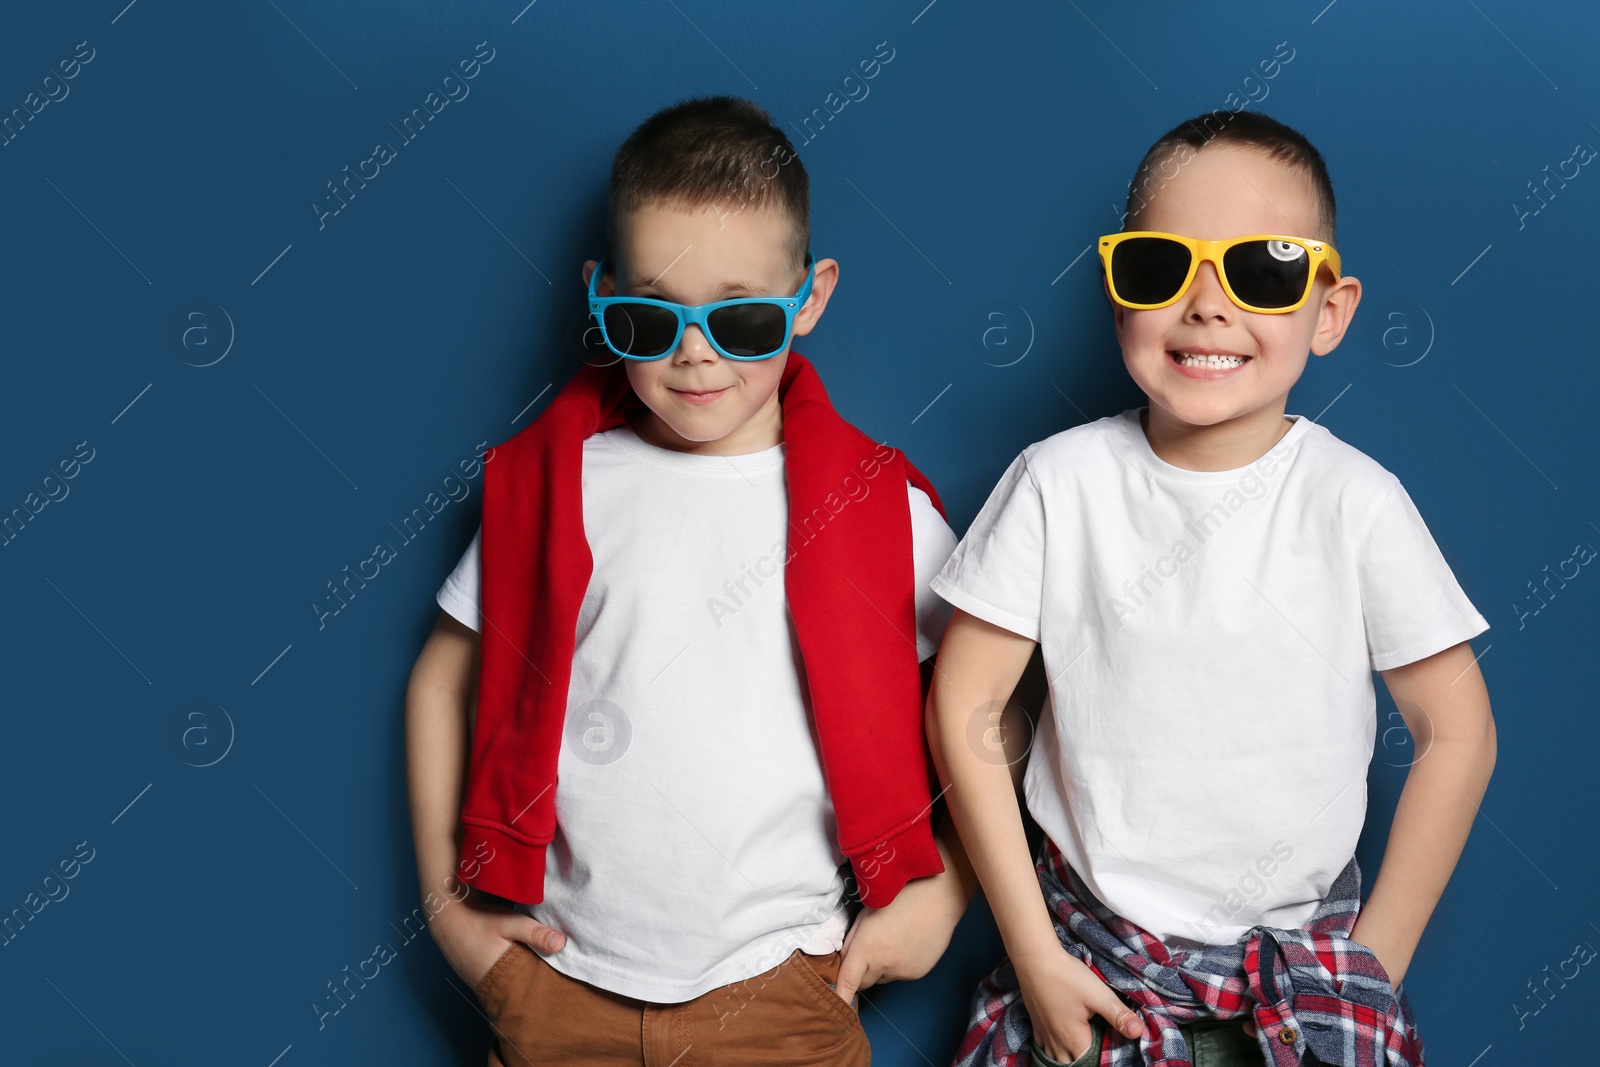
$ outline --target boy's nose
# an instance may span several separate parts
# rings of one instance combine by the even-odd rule
[[[1189,289],[1184,296],[1185,306],[1185,318],[1194,321],[1206,321],[1231,318],[1236,308],[1224,289],[1214,264],[1206,260],[1200,264]]]
[[[716,360],[719,356],[710,345],[698,324],[690,324],[686,326],[676,354],[676,361],[681,362],[703,362]]]

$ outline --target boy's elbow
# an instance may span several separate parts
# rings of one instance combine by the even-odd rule
[[[939,699],[940,691],[937,673],[929,686],[925,701],[923,727],[930,747],[937,759],[940,753],[941,729],[941,719],[939,707]]]
[[[1492,715],[1486,704],[1476,728],[1469,731],[1454,730],[1449,738],[1448,743],[1457,754],[1456,765],[1469,781],[1475,779],[1481,788],[1486,788],[1496,763],[1498,754],[1497,729]]]
[[[462,698],[469,693],[474,683],[479,653],[479,634],[442,611],[414,664],[407,685],[406,698],[408,703],[440,694],[456,699]]]
[[[1480,729],[1476,737],[1477,754],[1486,780],[1496,763],[1498,746],[1496,726],[1486,687],[1481,689],[1475,694],[1481,710],[1480,721]],[[1482,687],[1481,678],[1478,684]]]
[[[942,685],[937,673],[929,688],[924,711],[924,730],[929,750],[938,769],[945,774],[955,773],[951,763],[952,755],[956,754],[955,746],[959,745],[961,724],[955,722],[952,710],[951,689],[947,679]]]

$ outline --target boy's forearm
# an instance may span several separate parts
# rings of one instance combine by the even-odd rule
[[[983,765],[956,769],[964,761],[957,757],[952,762],[949,795],[953,820],[972,843],[967,854],[973,873],[982,887],[1009,954],[1015,961],[1043,948],[1056,949],[1058,941],[1038,883],[1011,780],[1006,768]]]
[[[1495,735],[1487,694],[1468,647],[1422,669],[1415,678],[1396,678],[1393,671],[1385,675],[1414,737],[1419,757],[1410,769],[1397,806],[1379,873],[1351,936],[1374,950],[1395,985],[1401,982],[1426,926],[1464,847],[1495,762]],[[1454,684],[1447,677],[1464,655],[1469,665]]]
[[[945,916],[952,930],[959,921],[979,887],[978,879],[955,826],[953,818],[948,817],[935,829],[934,839],[944,870],[933,878],[933,883],[939,886]]]
[[[464,758],[466,742],[465,718],[458,698],[446,691],[426,689],[408,694],[406,712],[408,791],[419,880],[423,894],[451,888],[450,879],[456,865],[461,841],[459,823],[464,776]]]
[[[1351,938],[1374,949],[1395,985],[1402,980],[1428,921],[1462,852],[1493,764],[1492,750],[1465,744],[1434,745],[1424,763],[1412,767],[1398,804],[1379,873]]]
[[[973,655],[963,655],[960,645],[947,641],[929,698],[928,734],[953,822],[964,845],[964,857],[983,890],[1012,959],[1059,945],[1041,893],[1027,844],[1011,771],[1003,759],[984,759],[969,742],[969,723],[974,709],[1001,706],[1011,694],[1027,653],[1013,670],[991,668],[981,648]]]
[[[405,716],[408,795],[421,894],[455,892],[454,875],[461,845],[460,816],[465,780],[469,739],[468,710],[471,693],[451,681],[437,677],[425,662],[420,663],[407,690]]]

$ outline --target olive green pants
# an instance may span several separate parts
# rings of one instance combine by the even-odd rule
[[[1179,1028],[1188,1044],[1195,1067],[1263,1067],[1265,1060],[1256,1038],[1245,1033],[1243,1019],[1228,1020],[1206,1020],[1188,1024],[1180,1024]],[[1099,1062],[1106,1025],[1100,1017],[1091,1020],[1093,1035],[1091,1047],[1075,1060],[1068,1063],[1051,1058],[1035,1043],[1030,1042],[1032,1067],[1093,1067]]]

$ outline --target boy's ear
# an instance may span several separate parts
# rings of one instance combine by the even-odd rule
[[[1344,276],[1331,286],[1323,296],[1316,332],[1313,337],[1310,350],[1313,355],[1321,356],[1331,353],[1338,345],[1346,333],[1360,299],[1362,288],[1360,281],[1352,276]]]
[[[812,330],[822,315],[838,281],[839,267],[838,262],[830,258],[814,261],[814,274],[811,293],[807,302],[795,315],[794,336],[804,336]]]
[[[603,296],[610,296],[615,295],[614,283],[611,275],[605,274],[601,279],[596,288],[596,295]],[[584,263],[581,274],[586,291],[593,274],[598,265],[598,261],[588,260]]]

